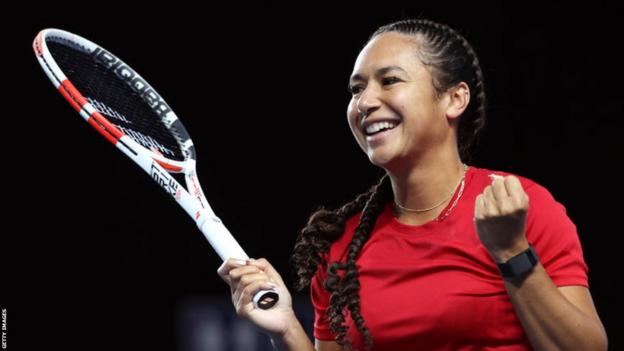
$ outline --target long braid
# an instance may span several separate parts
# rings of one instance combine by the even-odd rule
[[[476,102],[473,106],[472,111],[474,118],[461,118],[458,128],[458,139],[459,151],[462,159],[466,164],[470,161],[474,150],[478,144],[481,132],[485,126],[486,120],[486,111],[487,101],[483,73],[480,66],[479,61],[471,47],[470,50],[474,58],[472,64],[476,80],[476,82],[473,89],[477,91],[470,94],[474,96]]]
[[[345,323],[345,307],[349,312],[356,327],[364,337],[366,350],[372,347],[372,335],[366,326],[360,310],[359,281],[356,261],[361,250],[370,237],[376,221],[386,204],[392,197],[392,191],[387,174],[369,191],[360,195],[356,199],[333,211],[321,209],[312,214],[305,228],[300,232],[291,258],[291,262],[296,271],[295,288],[299,291],[309,284],[319,265],[324,262],[324,254],[328,253],[330,246],[343,235],[346,221],[361,211],[362,215],[348,247],[346,262],[331,262],[328,266],[328,275],[323,287],[331,294],[327,312],[330,323],[330,330],[336,334],[337,343],[349,349],[352,345],[347,336],[348,329]],[[430,69],[434,80],[433,84],[439,96],[460,82],[464,82],[469,85],[471,102],[460,118],[457,133],[459,154],[463,162],[468,162],[486,120],[486,99],[483,75],[477,56],[469,42],[457,32],[445,25],[426,20],[404,20],[381,27],[372,35],[371,39],[385,32],[397,32],[414,36],[422,45],[418,50],[417,55],[421,62]],[[340,278],[339,271],[344,271],[344,276]]]
[[[331,244],[340,238],[343,234],[346,221],[358,213],[361,212],[373,191],[374,191],[374,186],[370,190],[357,196],[354,200],[333,211],[322,208],[313,213],[310,217],[307,224],[299,234],[290,259],[292,267],[295,267],[294,271],[295,277],[294,281],[295,288],[298,292],[309,285],[311,278],[317,270],[319,264],[323,263],[323,254],[327,253]]]
[[[372,347],[372,337],[370,332],[364,324],[364,319],[360,312],[360,301],[359,290],[360,286],[356,264],[356,259],[362,248],[370,237],[376,221],[388,200],[392,198],[392,193],[389,178],[386,174],[376,186],[372,194],[366,203],[359,223],[348,248],[346,263],[336,262],[332,263],[328,270],[328,276],[324,288],[331,293],[330,304],[327,312],[330,323],[330,330],[337,334],[337,342],[341,345],[352,344],[347,338],[347,329],[344,325],[345,316],[343,310],[347,307],[358,330],[363,334],[367,348]],[[341,280],[338,271],[344,271],[344,275]]]
[[[471,97],[476,102],[468,105],[468,110],[464,116],[475,116],[472,118],[461,118],[458,128],[458,140],[459,152],[462,158],[465,163],[469,162],[473,151],[478,143],[480,133],[485,126],[487,99],[486,97],[484,77],[479,60],[472,46],[464,37],[453,31],[458,41],[460,41],[470,59],[471,68],[473,75],[471,78],[472,83],[469,85],[471,89]]]

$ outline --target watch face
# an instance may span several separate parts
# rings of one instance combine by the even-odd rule
[[[515,277],[520,276],[529,271],[536,265],[539,259],[532,245],[530,245],[528,249],[517,255],[508,260],[507,262],[498,264],[497,265],[502,276],[505,278]]]

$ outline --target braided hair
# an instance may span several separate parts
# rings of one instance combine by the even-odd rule
[[[295,288],[298,292],[309,284],[320,264],[328,264],[328,275],[323,287],[331,293],[327,316],[330,322],[330,330],[337,335],[336,340],[339,345],[351,348],[352,344],[347,337],[347,327],[344,322],[347,308],[355,325],[364,338],[366,351],[373,347],[372,336],[360,312],[359,280],[356,261],[362,248],[370,237],[377,218],[382,212],[386,204],[393,196],[389,177],[385,175],[366,192],[359,195],[352,201],[335,210],[321,209],[312,214],[307,224],[299,233],[291,258],[291,262],[295,276]],[[476,54],[469,42],[456,31],[446,25],[427,20],[419,19],[398,21],[381,27],[370,37],[369,41],[383,33],[396,32],[412,36],[420,43],[417,54],[420,61],[430,70],[436,94],[441,95],[449,89],[461,82],[465,82],[470,88],[470,102],[460,119],[457,132],[457,141],[460,156],[463,162],[468,162],[480,132],[485,125],[486,115],[485,111],[486,103],[483,74]],[[362,214],[348,247],[346,262],[324,262],[331,245],[343,235],[346,221],[361,212]],[[343,271],[344,275],[340,278],[339,271]]]

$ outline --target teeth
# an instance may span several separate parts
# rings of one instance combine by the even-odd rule
[[[365,131],[369,135],[376,133],[383,129],[391,129],[393,128],[398,124],[394,122],[378,122],[372,124],[367,127]]]

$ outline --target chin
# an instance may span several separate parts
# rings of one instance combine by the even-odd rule
[[[392,155],[386,153],[378,152],[372,152],[369,150],[367,154],[368,154],[369,161],[376,166],[383,168],[387,168],[385,167],[390,164],[394,158]]]
[[[383,153],[380,147],[375,150],[367,150],[367,154],[370,162],[376,166],[380,167],[387,171],[399,171],[403,169],[412,163],[412,158],[406,156],[401,154],[398,150],[394,150],[386,149]]]

